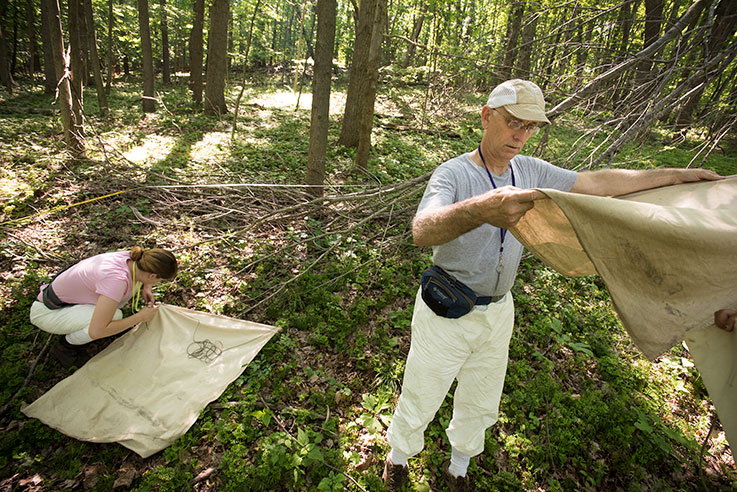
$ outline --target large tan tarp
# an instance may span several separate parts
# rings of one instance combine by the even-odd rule
[[[219,397],[226,387],[242,373],[247,365],[277,331],[276,327],[169,306],[161,305],[154,319],[117,339],[73,374],[62,381],[22,411],[69,436],[90,442],[117,442],[146,458],[163,449],[187,431],[207,404]]]
[[[638,348],[651,360],[685,339],[717,410],[729,441],[737,443],[737,400],[736,381],[737,332],[726,333],[713,326],[713,312],[723,308],[737,308],[737,175],[724,180],[677,185],[650,190],[618,198],[600,197],[541,189],[550,199],[539,200],[511,231],[527,248],[547,264],[564,275],[580,275],[599,274],[607,286],[615,309],[623,325]]]

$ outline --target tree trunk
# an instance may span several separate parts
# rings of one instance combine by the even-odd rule
[[[84,52],[83,47],[85,40],[82,36],[82,32],[81,28],[84,21],[84,10],[82,0],[68,0],[69,49],[70,55],[69,63],[71,70],[70,85],[71,83],[72,105],[74,115],[75,133],[83,137],[84,133],[83,118],[84,118],[83,91],[86,69],[84,61]]]
[[[113,42],[114,44],[113,33],[114,17],[113,0],[108,0],[108,43],[106,56],[107,72],[106,95],[110,94],[111,87],[114,76],[113,49]]]
[[[190,88],[192,92],[192,99],[195,104],[200,105],[202,101],[203,83],[203,75],[202,71],[203,65],[203,35],[204,13],[204,0],[195,0],[194,9],[193,27],[190,33],[189,49],[190,53]]]
[[[11,63],[7,49],[4,22],[5,16],[0,14],[0,84],[6,87],[7,90],[10,94],[15,84],[10,67]]]
[[[713,57],[723,49],[734,33],[737,26],[737,0],[721,0],[715,9],[713,21],[711,26],[709,26],[710,34],[708,43],[704,48],[703,60],[708,60]],[[720,75],[717,73],[702,73],[698,81],[704,85],[692,95],[682,107],[678,115],[677,122],[678,126],[686,126],[690,125],[692,117],[703,94],[708,85]]]
[[[519,49],[518,64],[516,72],[520,78],[529,79],[531,75],[531,58],[533,45],[535,44],[536,26],[540,15],[536,12],[533,12],[525,24],[523,30]]]
[[[64,138],[68,149],[74,158],[80,158],[84,156],[84,145],[82,137],[76,133],[72,103],[71,89],[69,81],[68,62],[64,48],[60,14],[58,0],[40,0],[45,3],[50,22],[51,47],[53,51],[53,58],[55,66],[55,72],[60,75],[58,86],[58,98],[62,120]]]
[[[208,38],[207,75],[207,81],[205,89],[205,113],[210,114],[224,114],[228,112],[225,100],[225,82],[227,66],[227,43],[229,19],[229,0],[214,0],[210,9],[210,26]]]
[[[517,42],[519,35],[525,8],[524,2],[516,2],[510,6],[510,20],[507,25],[506,38],[507,43],[503,55],[503,59],[500,71],[506,79],[510,79],[515,66],[515,62],[517,58],[518,50],[518,46]]]
[[[44,93],[50,95],[55,93],[57,84],[61,74],[57,74],[54,62],[54,57],[53,53],[51,32],[53,24],[49,11],[48,2],[43,0],[40,2],[41,12],[41,20],[42,48],[44,59]]]
[[[368,74],[367,70],[371,47],[378,0],[362,0],[360,4],[358,26],[354,42],[354,51],[350,71],[346,102],[339,141],[338,144],[350,147],[357,147],[360,139],[360,120],[363,97],[367,90]]]
[[[88,29],[88,44],[93,78],[95,85],[98,98],[99,110],[100,115],[105,115],[108,109],[107,100],[103,83],[101,68],[101,64],[98,53],[97,47],[96,30],[94,20],[91,0],[83,0],[84,4],[85,16]]]
[[[169,49],[168,28],[166,4],[166,0],[160,0],[161,10],[161,26],[162,48],[162,80],[163,84],[171,84],[171,79],[170,56]]]
[[[420,0],[420,11],[415,20],[410,38],[411,43],[408,43],[407,51],[401,67],[406,68],[409,66],[413,59],[416,47],[424,22],[427,10],[427,4],[424,0]]]
[[[308,190],[315,195],[322,195],[325,172],[325,162],[328,137],[330,98],[332,74],[332,56],[335,37],[337,0],[317,0],[317,34],[313,86],[312,91],[313,97],[312,101],[310,135],[306,179],[306,184],[319,186]]]
[[[36,22],[35,7],[32,0],[27,0],[26,7],[26,19],[28,34],[28,52],[29,56],[28,63],[28,72],[32,82],[33,82],[37,66],[37,58],[36,49],[37,45],[35,24]]]
[[[143,90],[142,109],[144,113],[152,112],[156,112],[155,95],[155,77],[153,65],[153,58],[150,32],[149,11],[148,0],[138,0],[138,8],[139,26],[141,38],[142,63],[143,79]]]
[[[376,4],[369,55],[366,68],[366,80],[359,114],[360,122],[360,129],[359,140],[355,160],[355,169],[359,171],[366,171],[371,143],[371,135],[373,126],[375,98],[378,79],[378,69],[380,64],[382,44],[386,18],[386,0],[378,0]]]

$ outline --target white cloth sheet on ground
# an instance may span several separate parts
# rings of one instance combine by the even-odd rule
[[[30,405],[21,410],[28,416],[35,418],[71,437],[92,442],[117,442],[146,458],[165,448],[188,430],[208,403],[218,398],[230,383],[235,380],[269,340],[280,329],[276,327],[165,305],[161,305],[154,319],[117,339],[73,374],[60,382]],[[212,360],[189,357],[198,349]],[[207,339],[212,345],[195,344]]]
[[[617,198],[591,196],[541,189],[550,199],[537,200],[534,207],[511,231],[536,256],[560,273],[573,276],[599,274],[607,286],[616,312],[636,345],[651,361],[685,339],[717,410],[728,440],[737,439],[737,394],[734,375],[737,333],[720,333],[713,325],[713,312],[723,308],[737,308],[737,175],[723,180],[684,184],[649,190]]]

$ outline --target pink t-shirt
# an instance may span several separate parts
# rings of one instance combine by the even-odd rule
[[[132,279],[126,261],[130,259],[130,252],[126,251],[98,254],[79,262],[60,274],[53,282],[53,290],[60,300],[72,304],[96,304],[99,296],[102,295],[118,301],[120,308],[132,297]],[[41,300],[40,293],[37,299]]]

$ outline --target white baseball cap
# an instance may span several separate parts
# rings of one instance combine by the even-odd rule
[[[537,85],[529,81],[518,79],[514,79],[503,82],[493,89],[487,101],[486,106],[493,108],[503,107],[513,116],[522,120],[535,121],[550,123],[545,113],[545,103],[542,91]]]

